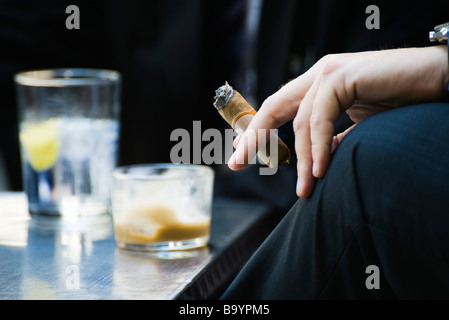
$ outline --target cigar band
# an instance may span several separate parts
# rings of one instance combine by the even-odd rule
[[[235,130],[235,125],[238,120],[242,117],[246,115],[256,115],[256,110],[254,108],[250,108],[252,109],[242,111],[236,114],[232,121],[231,127]]]

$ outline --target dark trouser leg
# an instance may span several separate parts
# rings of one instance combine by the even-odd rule
[[[300,199],[253,256],[225,293],[223,298],[276,299],[361,298],[449,298],[449,104],[426,104],[398,109],[380,114],[366,120],[354,129],[344,140],[335,153],[325,177],[317,182],[314,192],[309,199]],[[365,270],[370,264],[379,267],[379,289],[367,289],[366,278],[373,276]]]

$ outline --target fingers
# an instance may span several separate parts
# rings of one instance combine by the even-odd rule
[[[228,167],[232,170],[237,171],[242,169],[246,167],[249,163],[253,163],[253,159],[255,158],[257,151],[257,134],[255,134],[256,131],[248,128],[244,135],[240,136],[234,140],[234,146],[236,149],[232,155],[228,162]]]
[[[324,57],[303,75],[290,82],[266,100],[242,137],[236,140],[237,149],[228,164],[231,169],[236,170],[244,168],[257,149],[257,130],[265,129],[268,137],[269,129],[276,128],[294,118],[295,150],[298,158],[297,169],[298,174],[297,193],[300,197],[307,197],[312,191],[315,179],[323,177],[328,167],[332,154],[346,135],[353,127],[334,137],[334,124],[341,112],[352,106],[348,113],[356,124],[373,115],[389,108],[420,101],[438,98],[446,91],[449,76],[440,70],[447,70],[447,55],[445,60],[442,47],[437,49],[427,48],[415,48],[331,55]],[[437,64],[443,60],[443,67]]]
[[[339,145],[343,139],[357,124],[355,124],[353,125],[342,132],[333,137],[333,139],[331,149],[331,153],[333,153]]]
[[[346,81],[345,74],[341,72],[342,65],[349,59],[336,59],[327,57],[316,64],[303,75],[288,83],[265,101],[243,135],[235,141],[236,150],[228,162],[228,166],[233,170],[239,170],[245,167],[255,154],[257,149],[258,130],[265,130],[267,138],[270,130],[275,128],[294,118],[293,127],[295,135],[295,150],[298,159],[297,166],[298,179],[296,192],[299,197],[307,197],[311,194],[316,178],[323,177],[329,164],[331,154],[339,144],[339,137],[334,138],[334,123],[338,118],[344,107],[350,106],[355,100],[355,87],[346,87],[350,81]]]
[[[331,155],[331,149],[333,141],[334,131],[334,122],[337,120],[340,113],[340,105],[335,101],[335,97],[330,96],[329,91],[324,89],[320,88],[315,98],[314,102],[313,111],[310,117],[310,132],[312,161],[312,172],[315,178],[319,178],[323,177],[328,167]]]
[[[294,118],[297,112],[300,103],[303,97],[310,87],[313,78],[312,69],[305,74],[291,81],[285,85],[273,95],[266,99],[257,113],[254,117],[244,134],[238,139],[236,149],[227,164],[231,170],[239,170],[245,168],[257,151],[258,134],[265,134],[266,141],[268,141],[270,130],[276,128]]]
[[[241,136],[239,135],[237,135],[233,142],[233,147],[236,149],[238,146],[241,139]]]
[[[392,107],[378,103],[356,103],[346,110],[346,112],[354,123],[359,123],[368,118],[378,113],[386,111],[392,109]]]
[[[297,157],[297,173],[298,177],[297,181],[296,192],[298,196],[304,198],[309,196],[313,189],[315,179],[312,174],[312,158],[311,147],[310,124],[310,117],[312,113],[314,99],[320,82],[316,80],[301,102],[300,107],[293,122],[293,128],[295,135],[295,150]]]
[[[344,60],[334,58],[327,61],[320,75],[319,86],[313,101],[313,110],[310,119],[311,152],[312,154],[312,172],[314,177],[319,178],[323,177],[328,168],[332,152],[338,145],[338,140],[334,141],[334,124],[341,112],[354,103],[355,99],[355,82],[351,80],[348,76],[347,64],[342,64]]]
[[[334,143],[334,123],[337,119],[341,111],[338,99],[331,96],[332,88],[328,78],[322,76],[322,69],[311,86],[311,87],[301,102],[300,107],[293,123],[295,135],[295,148],[298,160],[297,166],[298,176],[297,187],[296,192],[299,197],[307,197],[311,194],[316,178],[322,177],[326,171],[330,160],[332,150],[332,146],[337,147]]]

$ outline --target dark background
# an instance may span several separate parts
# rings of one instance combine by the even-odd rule
[[[434,25],[449,21],[447,8],[441,8],[442,1],[297,1],[291,0],[263,1],[259,30],[250,39],[245,31],[245,19],[249,1],[241,0],[165,0],[161,1],[87,0],[65,1],[57,0],[0,0],[0,88],[1,92],[0,151],[3,155],[6,181],[10,190],[22,190],[19,150],[17,135],[17,116],[13,78],[16,72],[29,69],[68,67],[108,68],[120,71],[123,76],[122,107],[122,124],[119,165],[155,162],[170,162],[170,151],[175,142],[170,142],[170,133],[177,128],[192,130],[193,121],[200,120],[204,131],[208,128],[226,129],[227,125],[212,106],[215,89],[227,80],[245,96],[251,97],[256,109],[267,96],[273,93],[286,81],[301,74],[323,55],[330,53],[428,45],[428,33]],[[282,210],[289,208],[295,199],[296,168],[294,164],[284,168],[274,176],[260,176],[254,166],[242,172],[233,173],[224,165],[216,165],[216,195],[237,196],[261,199]],[[380,30],[369,30],[365,28],[366,6],[376,4],[380,10]],[[68,30],[65,26],[66,6],[76,4],[80,10],[80,30]],[[293,150],[291,124],[286,124],[280,131],[281,136]],[[247,70],[255,69],[256,78],[246,78]],[[337,126],[338,131],[349,123],[343,117]],[[253,42],[257,47],[248,47]]]

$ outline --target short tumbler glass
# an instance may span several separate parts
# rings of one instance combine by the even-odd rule
[[[121,75],[118,71],[97,69],[49,69],[23,72],[16,74],[14,78],[16,85],[19,116],[19,138],[21,147],[23,179],[24,187],[27,196],[30,213],[64,216],[102,214],[110,212],[110,195],[111,173],[116,166],[118,146],[119,128]]]
[[[112,210],[115,238],[117,244],[119,248],[144,251],[165,251],[191,249],[207,245],[209,240],[213,191],[214,171],[209,167],[201,165],[177,164],[144,164],[121,167],[114,170],[112,188]]]

